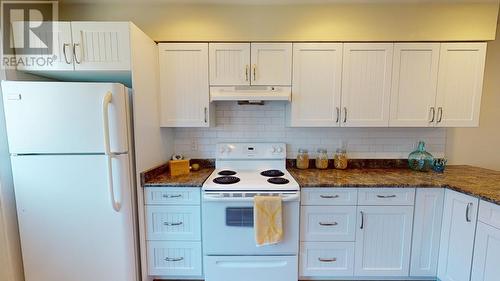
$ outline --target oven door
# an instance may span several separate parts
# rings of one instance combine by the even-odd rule
[[[278,195],[274,193],[258,192],[208,192],[204,192],[202,207],[203,245],[204,255],[296,255],[298,251],[299,231],[299,211],[300,195],[299,191],[283,192],[278,193],[282,196],[283,224],[284,235],[283,241],[277,244],[258,247],[256,245],[253,223],[253,196],[258,195]]]

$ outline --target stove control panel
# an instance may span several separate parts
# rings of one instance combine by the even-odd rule
[[[281,159],[286,159],[286,143],[221,143],[217,145],[217,158],[220,159]]]

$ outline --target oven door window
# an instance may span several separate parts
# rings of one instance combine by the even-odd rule
[[[243,227],[252,227],[254,226],[254,222],[253,207],[227,207],[226,210],[226,226]]]

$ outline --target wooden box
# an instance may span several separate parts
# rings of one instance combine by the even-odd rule
[[[189,174],[190,170],[190,167],[189,160],[170,160],[168,164],[169,164],[170,175],[173,176],[175,176]]]

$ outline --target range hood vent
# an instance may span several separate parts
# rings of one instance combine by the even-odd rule
[[[210,87],[210,101],[278,101],[291,101],[291,87],[273,86],[227,86],[225,87]]]

